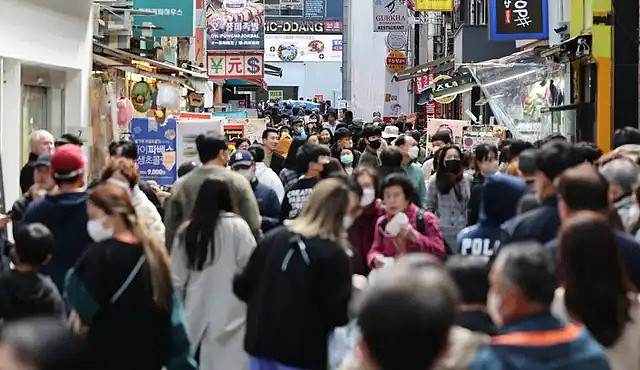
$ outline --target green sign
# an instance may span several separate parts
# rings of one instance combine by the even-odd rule
[[[145,22],[149,22],[158,27],[163,27],[160,29],[151,31],[153,36],[194,36],[194,23],[195,25],[194,9],[195,5],[194,0],[173,0],[169,1],[163,0],[134,0],[134,9],[141,10],[151,11],[155,15],[143,16],[134,16],[134,24],[140,26]],[[136,34],[141,32],[137,30]]]
[[[268,93],[268,99],[271,100],[282,100],[284,99],[284,95],[283,90],[269,90]]]

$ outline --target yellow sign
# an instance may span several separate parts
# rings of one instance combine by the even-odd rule
[[[386,61],[386,65],[388,70],[393,73],[399,72],[405,69],[407,65],[407,58],[403,51],[396,50],[392,50],[387,54]]]
[[[445,83],[447,84],[436,84],[439,82],[447,80],[451,80],[451,77],[447,75],[441,75],[433,79],[434,88],[433,93],[444,90],[458,85],[456,81],[450,82]],[[457,97],[457,93],[452,95],[434,98],[435,101],[442,104],[447,104],[452,102]]]
[[[416,0],[415,7],[415,11],[454,11],[453,0]]]

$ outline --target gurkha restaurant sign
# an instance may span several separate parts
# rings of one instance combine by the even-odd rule
[[[539,39],[547,39],[549,35],[548,26],[548,4],[547,0],[490,0],[490,40],[497,40]]]

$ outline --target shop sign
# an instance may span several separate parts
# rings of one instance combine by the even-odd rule
[[[407,65],[407,60],[406,56],[403,51],[396,50],[392,50],[387,54],[386,61],[386,65],[388,70],[393,73],[399,72],[405,69]]]
[[[269,90],[268,93],[268,99],[271,100],[283,100],[284,98],[284,91],[282,90]]]
[[[385,40],[387,45],[388,49],[392,50],[396,50],[405,48],[407,41],[407,34],[403,32],[389,32]]]
[[[329,35],[325,34],[313,35],[265,35],[265,60],[269,62],[311,62],[334,61],[342,61],[342,35]]]
[[[374,18],[373,22],[374,26],[374,32],[408,32],[408,9],[406,0],[372,0],[374,8],[373,14]]]
[[[133,8],[137,10],[143,10],[153,12],[152,16],[134,16],[134,24],[140,26],[148,22],[162,29],[154,29],[152,32],[153,36],[194,36],[195,15],[194,8],[194,0],[173,0],[169,2],[165,0],[134,0],[133,4]]]
[[[227,141],[230,141],[236,138],[239,138],[244,137],[244,125],[224,125],[223,127],[225,138],[226,136]]]
[[[147,181],[154,180],[160,185],[170,185],[174,183],[176,179],[176,121],[173,117],[168,119],[162,124],[158,124],[154,118],[134,118],[131,122],[131,140],[137,145],[138,151],[137,163],[141,180]]]
[[[415,11],[453,11],[454,7],[453,0],[416,0],[415,5]]]
[[[232,53],[219,52],[215,53],[210,53],[207,58],[207,64],[208,76],[211,78],[223,79],[224,78],[248,78],[255,79],[264,77],[264,55],[259,53]]]
[[[451,77],[446,75],[441,75],[432,80],[435,85],[433,91],[434,93],[443,91],[453,87],[458,86],[458,84],[455,80],[454,82]],[[442,104],[447,104],[452,102],[457,96],[457,94],[449,96],[434,98],[435,101]]]
[[[207,30],[206,34],[208,51],[262,51],[264,48],[264,0],[226,0],[222,2],[210,0],[207,10]]]
[[[548,4],[547,0],[490,0],[489,14],[490,18],[490,40],[546,39],[549,37],[548,23]]]
[[[428,75],[424,75],[422,76],[416,77],[416,93],[419,94],[428,89],[430,86],[433,80],[433,75],[429,74]]]
[[[342,21],[336,20],[315,21],[297,20],[267,20],[265,24],[265,33],[270,34],[317,34],[330,33],[341,34],[343,30],[343,26]]]

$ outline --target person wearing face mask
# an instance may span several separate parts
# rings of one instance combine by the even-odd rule
[[[310,114],[307,120],[306,127],[308,133],[318,132],[321,127],[321,118],[317,113],[313,113],[311,114]]]
[[[476,170],[471,185],[471,192],[468,209],[467,220],[467,225],[472,225],[477,224],[482,196],[482,189],[485,178],[497,172],[498,168],[498,152],[497,147],[486,144],[480,144],[475,149],[475,168]]]
[[[349,241],[352,248],[353,273],[365,276],[368,275],[371,269],[367,262],[367,256],[373,244],[376,223],[379,217],[384,214],[384,209],[381,201],[377,196],[379,185],[379,180],[377,172],[371,168],[361,166],[354,171],[351,178],[357,182],[362,189],[361,205],[362,211],[348,230]]]
[[[427,191],[421,167],[417,164],[415,162],[419,154],[419,149],[414,138],[408,135],[401,135],[395,140],[394,145],[400,148],[403,154],[402,167],[404,171],[415,187],[419,201],[416,205],[420,208],[424,208]]]
[[[100,184],[90,192],[86,210],[89,218],[86,229],[95,242],[86,251],[66,276],[66,300],[71,311],[70,320],[75,330],[86,333],[86,343],[106,370],[126,368],[147,369],[175,368],[196,369],[196,364],[191,355],[189,339],[179,298],[172,286],[170,262],[166,249],[155,236],[147,231],[141,218],[137,215],[126,190],[120,186],[111,184]]]
[[[511,245],[502,249],[491,269],[489,278],[490,288],[487,299],[488,312],[494,322],[500,329],[500,334],[493,337],[490,344],[478,352],[471,365],[470,370],[500,369],[610,369],[605,352],[582,324],[576,322],[567,323],[552,316],[550,311],[556,288],[556,272],[550,253],[541,245],[531,242],[524,242]]]
[[[343,167],[345,172],[350,176],[353,173],[354,169],[353,163],[354,161],[354,150],[350,148],[344,148],[341,150],[340,157],[340,161]]]
[[[251,153],[248,151],[241,150],[233,153],[228,164],[232,170],[246,178],[250,183],[253,189],[254,194],[258,203],[260,214],[262,218],[261,228],[265,233],[280,224],[279,216],[281,205],[274,190],[266,185],[260,183],[256,175],[256,164]]]
[[[351,131],[349,129],[341,127],[336,130],[334,136],[335,141],[335,145],[331,149],[332,157],[333,157],[339,160],[341,159],[341,154],[343,149],[351,149],[353,156],[352,167],[357,167],[360,159],[361,153],[353,148],[353,140]]]
[[[461,162],[462,154],[460,148],[454,145],[448,145],[439,150],[438,168],[435,176],[430,177],[428,186],[427,209],[438,216],[440,228],[443,234],[448,247],[453,249],[456,244],[456,238],[459,232],[467,226],[467,208],[470,196],[470,186],[471,182],[470,178],[464,176]]]
[[[425,181],[429,181],[435,169],[437,169],[437,160],[440,149],[447,145],[451,144],[451,135],[449,131],[439,131],[430,137],[431,143],[431,148],[425,161],[422,167],[423,172]]]
[[[387,146],[386,142],[381,138],[382,130],[378,127],[371,125],[367,125],[363,130],[363,139],[366,146],[360,158],[358,166],[367,166],[375,169],[379,168],[381,164],[380,162],[379,153]]]
[[[307,133],[305,132],[304,125],[304,120],[300,118],[296,118],[293,122],[292,124],[293,136],[292,134],[293,139],[299,138],[307,140]]]

